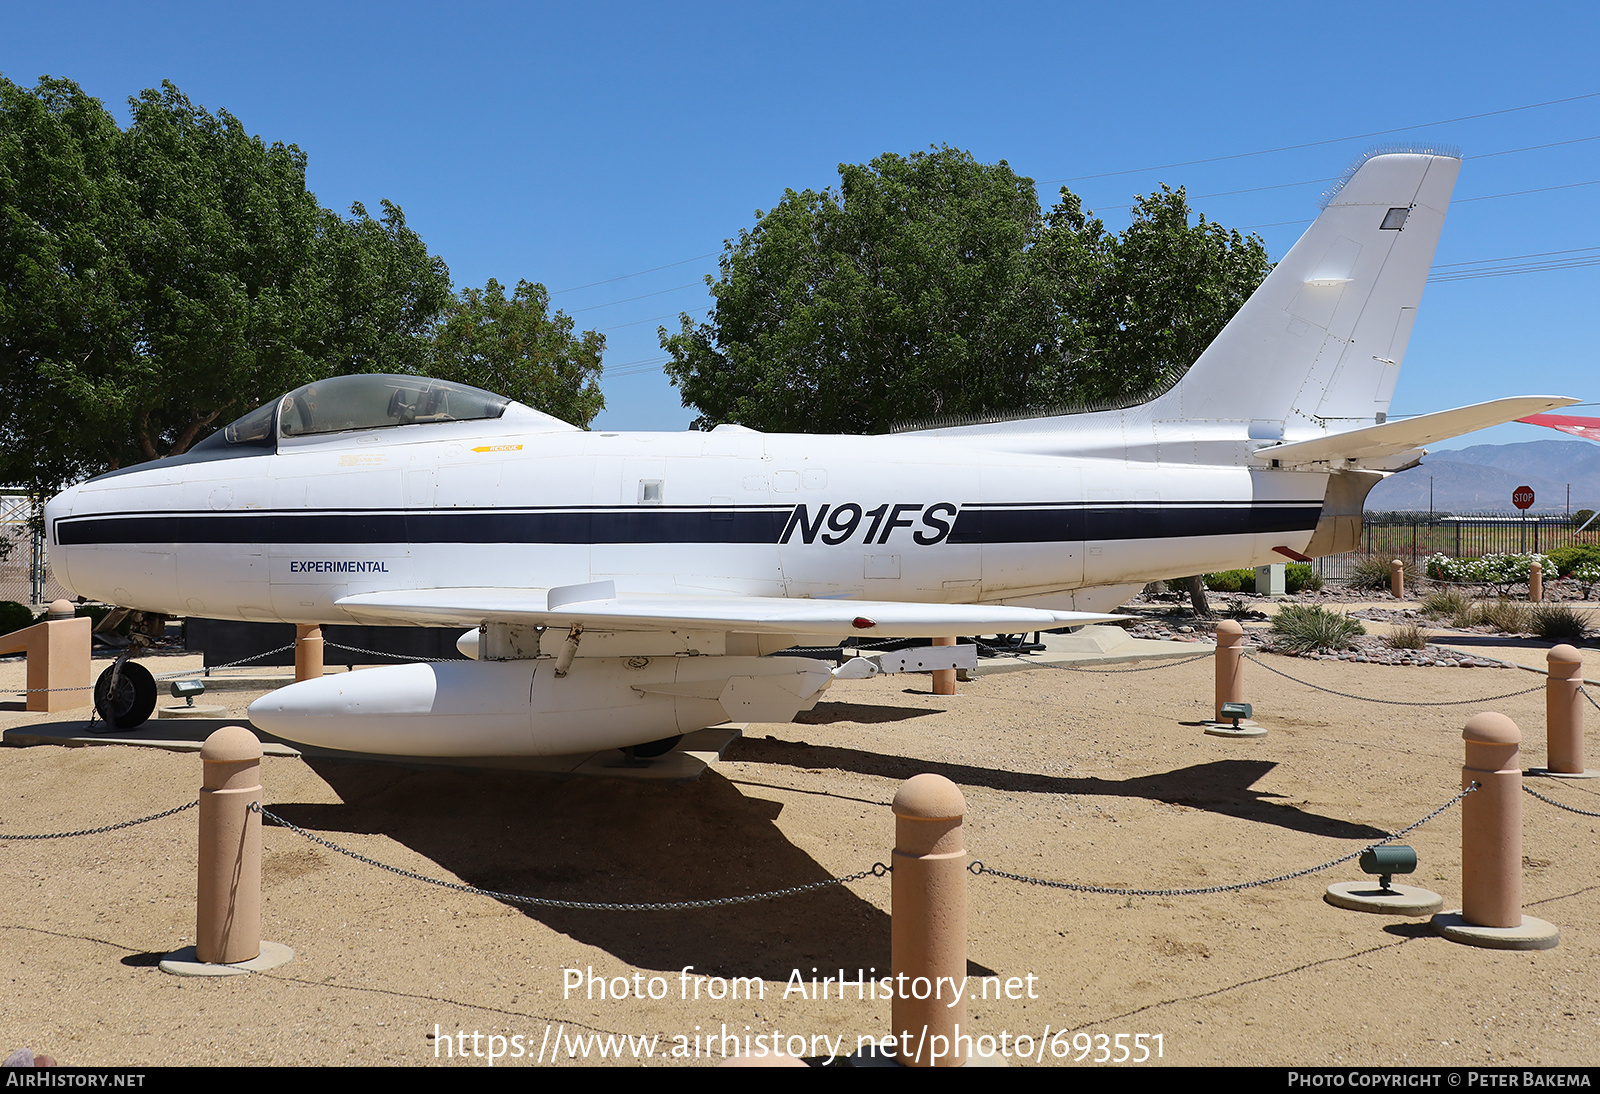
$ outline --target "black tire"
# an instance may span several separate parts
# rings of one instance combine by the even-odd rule
[[[100,717],[110,726],[119,730],[135,728],[148,720],[156,707],[158,689],[152,674],[140,664],[130,661],[122,663],[119,671],[116,666],[109,667],[100,675],[95,687],[95,708]],[[112,676],[117,673],[116,691],[112,693]]]
[[[673,749],[682,739],[682,734],[647,743],[633,746],[633,754],[637,757],[643,759],[655,758],[665,754]]]

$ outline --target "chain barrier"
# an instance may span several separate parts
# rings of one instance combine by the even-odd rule
[[[355,653],[371,656],[385,657],[415,662],[428,663],[435,663],[454,662],[466,660],[465,658],[432,658],[419,656],[385,652],[344,645],[328,640],[324,640],[325,647]]]
[[[200,671],[205,674],[230,668],[294,649],[296,643],[290,643],[280,647],[217,666],[203,666]],[[175,679],[181,676],[194,676],[193,669],[162,674],[155,678],[159,680]]]
[[[1096,668],[1036,662],[1027,662],[1042,668],[1062,669],[1069,671],[1120,674],[1149,671],[1177,666],[1211,658],[1213,653],[1209,651],[1180,660],[1168,660],[1155,664],[1124,668]],[[1006,650],[977,640],[976,645],[996,656],[1003,656],[1019,660],[1025,659],[1021,653]]]
[[[58,833],[12,835],[0,833],[0,841],[40,840],[100,834],[138,825],[171,816],[194,807],[199,803],[195,800],[157,814],[97,828]]]
[[[1590,817],[1600,817],[1600,811],[1588,811],[1558,802],[1533,790],[1524,783],[1522,788],[1525,792],[1546,803],[1567,811]]]
[[[1598,702],[1591,696],[1589,694],[1586,689],[1580,686],[1578,690],[1591,705],[1595,706],[1597,710],[1600,710],[1600,702]]]
[[[1252,653],[1245,653],[1244,657],[1270,672],[1312,689],[1358,701],[1390,705],[1433,707],[1480,704],[1529,694],[1544,689],[1543,683],[1520,691],[1482,698],[1466,700],[1422,701],[1393,700],[1361,696],[1324,687],[1292,676],[1267,664]]]
[[[182,678],[201,678],[212,673],[241,665],[293,649],[294,643],[283,646],[221,665],[213,666],[204,666],[198,670],[181,670],[153,675],[153,680],[166,681]],[[13,689],[8,693],[17,694],[94,690],[96,685],[55,688]],[[131,657],[131,651],[124,651],[119,654],[113,666],[119,670],[117,676],[120,676],[120,665]],[[116,677],[113,677],[112,691],[115,687]]]
[[[286,828],[313,842],[366,864],[407,878],[459,892],[522,904],[569,909],[611,911],[677,911],[743,904],[810,892],[863,879],[869,876],[882,877],[893,868],[877,862],[871,868],[849,875],[758,894],[688,901],[649,903],[612,903],[569,901],[498,892],[435,878],[383,863],[333,843],[272,813],[257,803],[252,803],[250,809],[276,824]]]
[[[1202,895],[1239,891],[1278,883],[1313,874],[1356,859],[1368,850],[1400,839],[1446,811],[1481,786],[1474,780],[1450,800],[1412,824],[1378,841],[1323,864],[1261,880],[1191,889],[1149,890],[1093,886],[1035,878],[989,868],[979,859],[969,865],[968,870],[977,877],[986,874],[1032,885],[1106,895],[1168,897]]]

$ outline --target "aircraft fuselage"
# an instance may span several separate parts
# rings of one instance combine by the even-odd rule
[[[336,599],[360,592],[504,584],[550,587],[613,579],[619,590],[958,603],[1019,601],[1095,611],[1126,599],[1128,585],[1226,567],[1283,561],[1273,548],[1304,549],[1321,513],[1326,474],[1028,455],[924,437],[771,435],[736,429],[671,435],[529,430],[525,421],[419,424],[280,441],[277,452],[192,463],[156,463],[92,480],[56,498],[49,511],[53,563],[62,582],[81,595],[173,614],[311,623],[344,621]]]

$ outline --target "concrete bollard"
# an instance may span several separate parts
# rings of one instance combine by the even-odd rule
[[[1495,949],[1538,950],[1553,948],[1559,941],[1559,931],[1552,923],[1522,913],[1522,774],[1520,768],[1520,730],[1510,718],[1497,713],[1481,713],[1468,720],[1462,734],[1466,746],[1461,785],[1476,781],[1480,787],[1462,800],[1462,909],[1433,916],[1432,923],[1443,937],[1466,944]]]
[[[1530,591],[1529,598],[1531,603],[1541,603],[1543,598],[1542,565],[1538,560],[1531,562],[1529,587]]]
[[[324,641],[320,625],[297,625],[295,647],[295,678],[297,682],[321,677],[324,673]]]
[[[1470,718],[1463,731],[1465,751],[1462,786],[1476,780],[1481,786],[1462,802],[1463,918],[1472,925],[1491,927],[1515,927],[1521,924],[1521,880],[1522,876],[1520,730],[1508,717],[1495,713],[1482,713]]]
[[[1390,568],[1390,587],[1392,595],[1395,599],[1404,599],[1405,592],[1404,587],[1404,564],[1402,560],[1396,559],[1391,561]]]
[[[961,1066],[967,1055],[955,1036],[966,1020],[965,993],[952,1001],[952,985],[963,985],[967,967],[966,898],[967,858],[962,839],[962,822],[966,808],[960,788],[941,775],[921,774],[904,783],[895,796],[896,838],[891,886],[891,964],[895,985],[906,984],[907,991],[897,990],[890,1008],[896,1043],[914,1054],[898,1058],[903,1066]],[[929,985],[941,985],[941,991],[929,991]]]
[[[1579,775],[1585,773],[1584,726],[1584,699],[1582,693],[1582,654],[1570,644],[1559,644],[1547,652],[1546,712],[1547,716],[1547,761],[1549,773]]]
[[[233,964],[256,959],[261,953],[261,816],[249,808],[261,799],[260,771],[263,752],[260,741],[246,728],[228,725],[211,734],[201,748],[203,783],[199,804],[199,852],[196,953],[200,963]]]
[[[1214,720],[1220,722],[1225,721],[1221,710],[1223,703],[1243,702],[1243,629],[1240,623],[1234,620],[1226,620],[1218,624],[1216,631]]]
[[[932,695],[948,696],[956,694],[956,669],[942,669],[932,671]],[[931,641],[933,646],[954,646],[958,642],[954,636],[945,638],[935,638]]]

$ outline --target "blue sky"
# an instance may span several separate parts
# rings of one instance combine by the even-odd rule
[[[268,4],[11,4],[0,37],[0,74],[30,87],[43,73],[73,79],[126,120],[125,99],[166,79],[207,110],[227,110],[263,139],[297,144],[309,155],[309,186],[330,209],[393,200],[460,285],[539,280],[580,326],[607,334],[604,429],[682,429],[692,417],[661,372],[656,328],[709,308],[704,282],[723,244],[791,189],[833,185],[839,164],[948,143],[1033,178],[1047,207],[1065,181],[1116,230],[1133,198],[1164,183],[1187,186],[1192,207],[1229,227],[1256,229],[1279,258],[1316,213],[1318,196],[1360,153],[1377,144],[1450,143],[1467,155],[1435,268],[1562,251],[1558,261],[1600,257],[1600,184],[1600,126],[1600,6],[1580,4],[1154,4],[1141,7],[1051,4]],[[1430,284],[1395,396],[1394,414],[1419,413],[1511,394],[1552,392],[1600,400],[1593,327],[1600,265]],[[1459,445],[1557,437],[1532,426],[1509,426],[1463,439]]]

